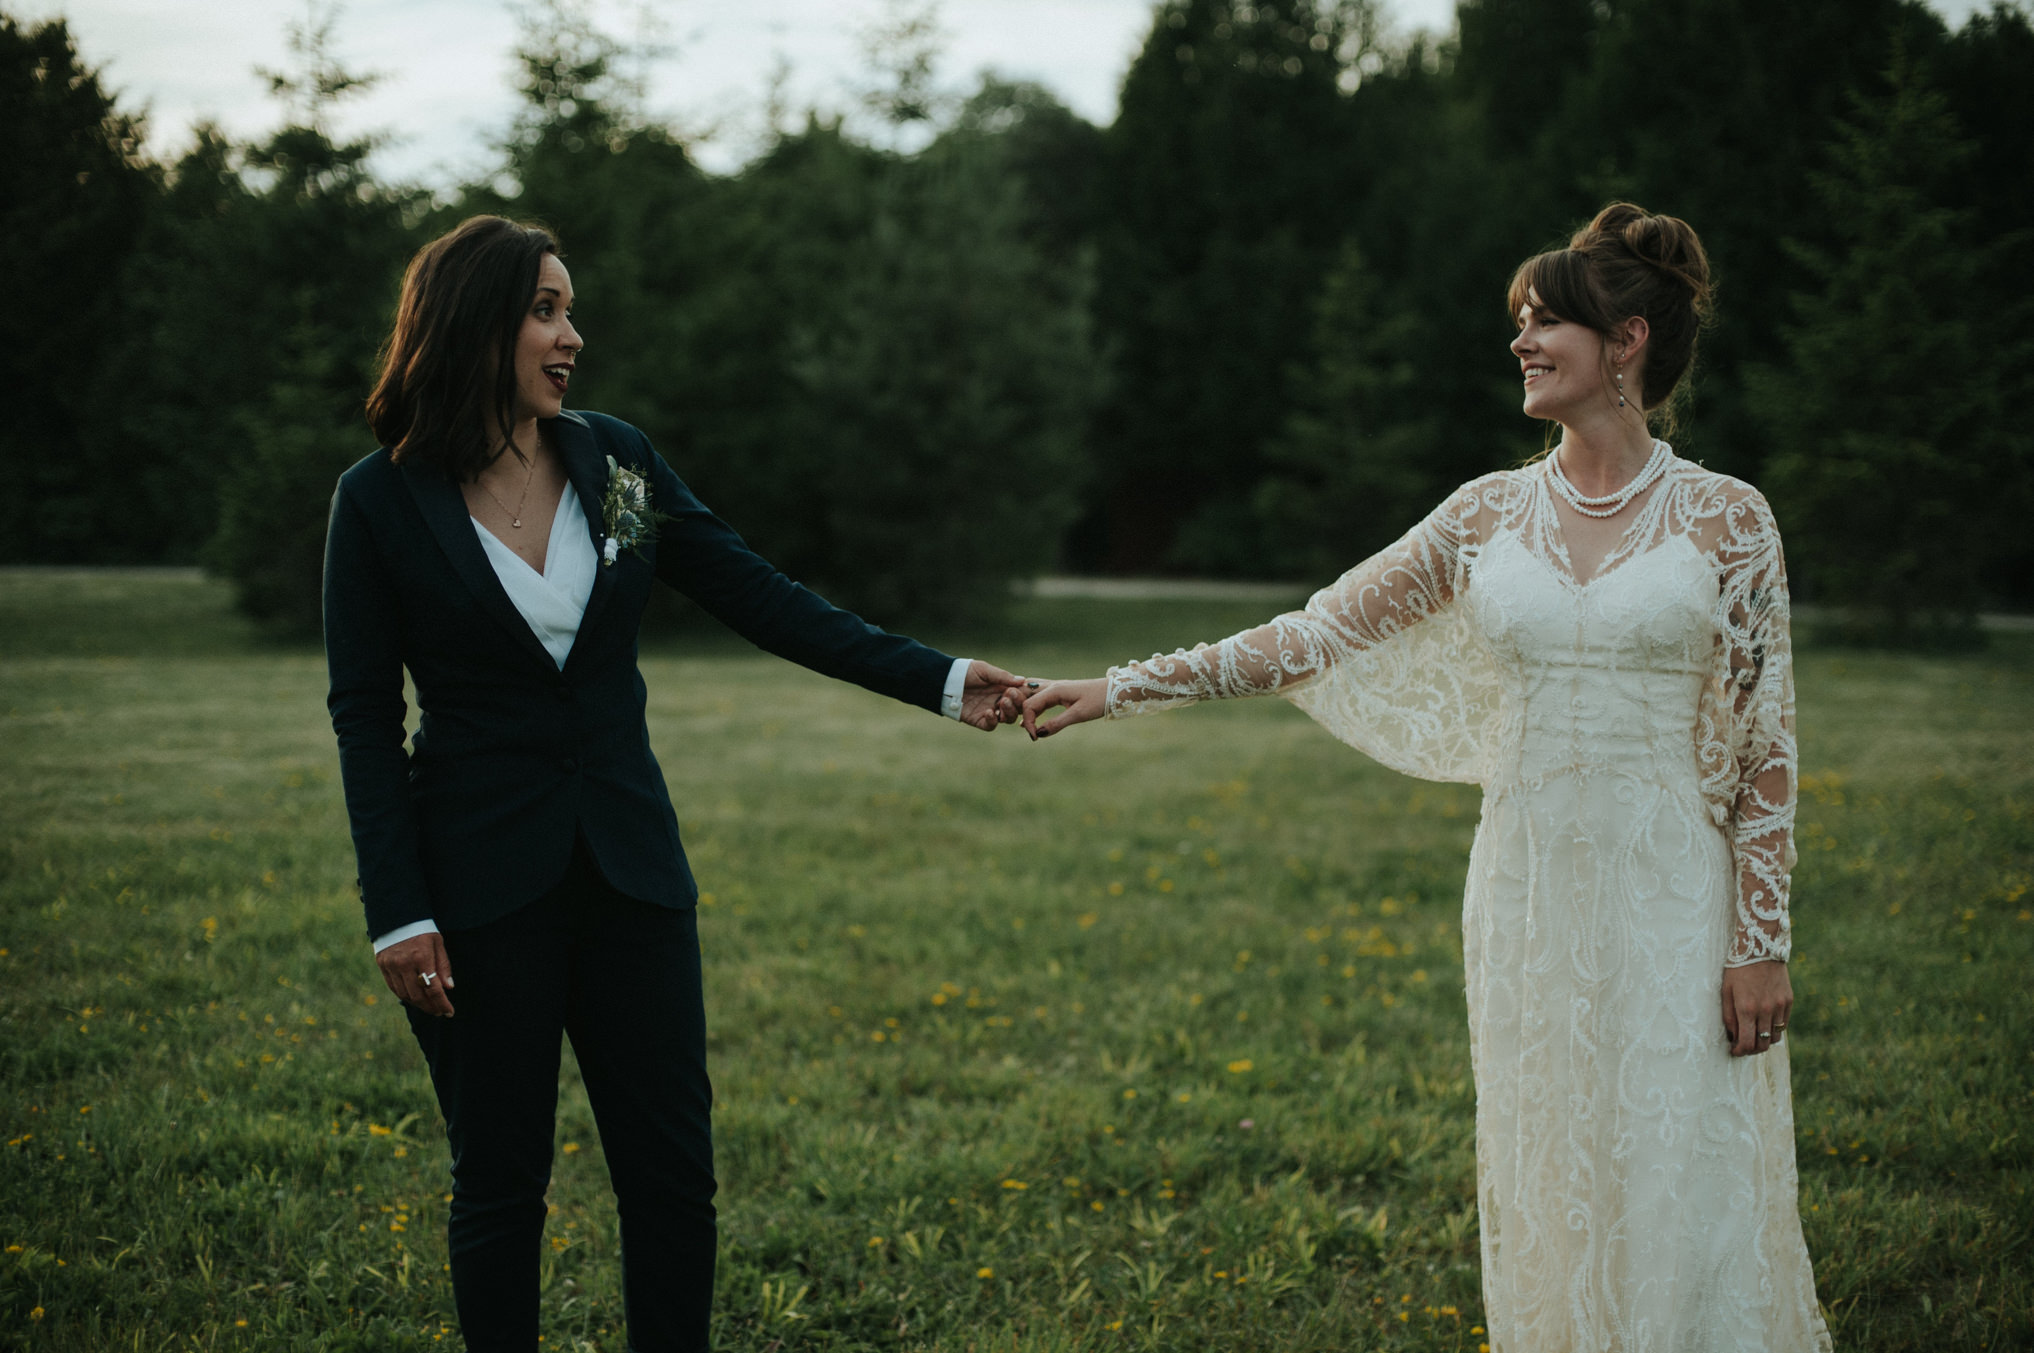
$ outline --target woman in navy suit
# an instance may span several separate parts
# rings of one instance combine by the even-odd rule
[[[405,1004],[447,1123],[454,1179],[448,1238],[455,1298],[469,1349],[529,1353],[537,1343],[539,1254],[550,1165],[561,1035],[572,1038],[619,1201],[628,1332],[637,1351],[705,1349],[715,1258],[714,1184],[694,884],[646,726],[636,637],[653,579],[676,587],[758,646],[824,673],[990,730],[1020,711],[1016,677],[878,630],[784,577],[703,506],[632,426],[562,407],[583,341],[571,323],[571,280],[546,231],[480,216],[429,245],[411,262],[368,419],[382,446],[342,475],[331,508],[323,586],[330,698],[368,928],[386,984]],[[404,668],[416,685],[420,727],[405,747]],[[649,510],[621,514],[633,489]]]

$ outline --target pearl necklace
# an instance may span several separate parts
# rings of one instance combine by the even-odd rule
[[[1655,438],[1649,458],[1638,474],[1621,489],[1606,495],[1595,497],[1583,495],[1567,477],[1561,467],[1558,450],[1548,457],[1552,484],[1561,497],[1579,514],[1599,519],[1615,516],[1663,476],[1672,457],[1670,445]]]

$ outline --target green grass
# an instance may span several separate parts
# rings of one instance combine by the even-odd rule
[[[715,640],[675,637],[646,658],[653,733],[701,880],[724,1227],[717,1329],[721,1349],[1477,1349],[1481,1324],[1458,898],[1477,795],[1385,773],[1273,701],[1084,729],[1046,745],[971,733]],[[0,572],[0,1349],[409,1349],[439,1348],[453,1308],[442,1268],[446,1155],[420,1059],[362,936],[317,652],[266,645],[227,614],[221,589],[185,577]],[[1800,661],[1805,780],[1792,1042],[1807,1236],[1839,1348],[2006,1349],[2034,1342],[2029,978],[2034,952],[2034,648],[2020,641],[1956,659],[1807,651]],[[568,1062],[545,1275],[546,1347],[621,1349],[615,1227],[592,1119]],[[1052,676],[1228,631],[1261,607],[1033,602],[967,650]]]

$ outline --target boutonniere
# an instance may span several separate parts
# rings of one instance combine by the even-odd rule
[[[627,549],[642,557],[641,545],[659,523],[673,519],[651,507],[649,485],[640,473],[621,466],[613,456],[607,456],[608,480],[602,503],[602,522],[605,538],[602,551],[603,566],[612,566],[622,549]]]

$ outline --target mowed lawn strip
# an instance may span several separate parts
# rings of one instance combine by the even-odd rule
[[[1472,1090],[1461,982],[1459,892],[1478,794],[1386,773],[1275,700],[1079,729],[1047,744],[974,733],[703,635],[658,639],[645,660],[652,733],[701,883],[724,1226],[717,1341],[723,1349],[1476,1349],[1486,1341],[1477,1276]],[[426,1349],[453,1337],[443,1242],[447,1156],[418,1053],[368,957],[316,650],[270,646],[232,618],[218,586],[180,575],[1,572],[0,609],[0,1349]],[[2033,1339],[2029,962],[2034,956],[2034,645],[2004,637],[1988,653],[1948,659],[1804,648],[1799,660],[1804,767],[1792,1050],[1804,1221],[1839,1348],[2013,1348]],[[544,1271],[547,1347],[621,1349],[618,1240],[596,1131],[568,1059]],[[947,647],[1051,677],[1232,631],[1263,607],[1060,600],[1023,602],[998,635],[950,637]]]

